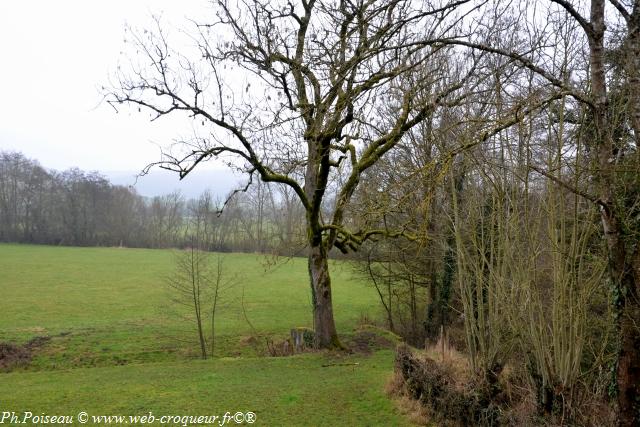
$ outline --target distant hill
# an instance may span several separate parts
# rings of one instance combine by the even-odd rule
[[[186,198],[196,198],[206,190],[210,190],[213,196],[222,198],[245,182],[246,178],[239,174],[235,174],[228,170],[195,170],[181,181],[177,173],[161,170],[154,170],[147,175],[136,178],[137,171],[109,171],[101,173],[115,185],[132,186],[141,196],[152,197],[166,194],[179,189]]]

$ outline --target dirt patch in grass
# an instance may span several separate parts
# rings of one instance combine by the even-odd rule
[[[369,354],[381,349],[395,348],[395,343],[373,330],[361,330],[356,332],[353,336],[348,339],[347,344],[348,348],[354,353]]]
[[[11,343],[5,342],[0,342],[0,370],[8,372],[15,367],[27,365],[30,361],[31,355],[29,351],[25,347]]]
[[[20,345],[8,342],[0,342],[0,372],[9,372],[17,368],[27,366],[31,360],[36,351],[50,341],[50,337],[43,336],[39,336],[32,339],[23,345]]]

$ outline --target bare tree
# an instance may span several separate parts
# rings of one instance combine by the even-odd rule
[[[176,255],[176,271],[167,281],[168,285],[172,290],[172,302],[185,306],[193,317],[197,331],[199,345],[202,359],[207,359],[207,347],[205,327],[206,327],[205,318],[207,312],[205,298],[205,294],[209,287],[208,254],[200,250],[196,245],[197,243],[193,240],[192,245],[183,252]]]
[[[178,191],[162,196],[157,196],[152,199],[148,211],[148,231],[151,241],[151,247],[171,247],[176,245],[180,240],[180,235],[183,217],[184,200],[182,195]]]
[[[206,131],[164,153],[160,166],[185,176],[202,162],[214,157],[238,159],[233,164],[241,168],[251,177],[257,173],[263,182],[287,185],[294,191],[305,211],[309,267],[317,347],[340,346],[333,317],[331,286],[327,254],[334,246],[345,252],[356,249],[365,241],[377,235],[402,234],[402,230],[372,229],[351,230],[344,224],[344,214],[363,173],[373,166],[413,128],[426,119],[438,105],[455,102],[465,84],[473,76],[473,60],[461,60],[454,70],[443,58],[455,53],[432,41],[450,37],[455,34],[462,4],[472,4],[467,0],[451,2],[393,0],[378,2],[324,2],[315,0],[277,4],[254,0],[240,3],[216,1],[216,18],[208,22],[194,22],[192,38],[196,48],[192,55],[171,49],[162,25],[158,20],[155,31],[133,32],[132,36],[138,56],[132,59],[129,69],[120,73],[109,102],[113,105],[132,104],[150,110],[155,118],[181,112],[202,122]],[[336,197],[328,207],[327,190],[334,185]],[[390,106],[394,115],[381,115]]]
[[[195,324],[201,356],[204,360],[215,353],[216,316],[220,308],[224,292],[235,283],[225,274],[223,258],[220,254],[216,255],[214,261],[212,254],[203,250],[199,247],[200,243],[197,232],[190,239],[191,245],[183,251],[176,253],[174,274],[167,279],[167,283],[171,292],[170,299],[181,316]]]

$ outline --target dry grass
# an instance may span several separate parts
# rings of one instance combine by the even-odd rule
[[[482,392],[483,382],[473,373],[466,355],[458,351],[444,339],[439,342],[422,350],[409,349],[415,360],[422,360],[425,371],[414,377],[418,384],[433,380],[433,386],[437,389],[440,379],[444,379],[445,388],[442,394],[414,399],[412,393],[412,385],[403,380],[403,373],[397,370],[387,382],[385,388],[387,395],[391,396],[396,406],[405,415],[416,425],[438,426],[451,425],[469,425],[462,414],[476,402],[472,396]],[[615,425],[614,411],[604,394],[583,390],[576,395],[572,407],[560,413],[548,414],[544,416],[538,412],[535,393],[525,370],[508,363],[503,369],[498,378],[498,394],[492,394],[490,406],[497,418],[476,421],[483,423],[520,426],[565,426],[570,425],[607,427]],[[428,385],[418,393],[431,393]],[[460,398],[464,404],[461,408]]]
[[[464,383],[468,382],[472,375],[471,368],[467,356],[455,349],[449,342],[449,340],[441,335],[441,336],[437,343],[431,346],[427,346],[422,354],[424,356],[438,362],[444,368],[451,373],[452,378],[456,379],[456,382]]]
[[[427,426],[434,425],[431,419],[431,414],[427,408],[420,404],[420,402],[411,398],[406,391],[402,377],[398,372],[394,372],[389,378],[385,386],[385,392],[392,400],[400,412],[413,424],[419,426]]]

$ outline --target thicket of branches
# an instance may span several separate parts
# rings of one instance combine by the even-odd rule
[[[488,384],[496,384],[504,366],[519,369],[529,385],[540,414],[561,423],[606,425],[613,422],[598,404],[616,395],[619,425],[637,425],[640,419],[638,368],[640,364],[639,234],[638,219],[640,173],[638,64],[640,3],[611,1],[488,2],[468,35],[441,43],[470,48],[483,59],[477,67],[486,77],[463,102],[437,110],[423,128],[415,130],[385,162],[383,168],[367,176],[370,185],[361,187],[354,218],[393,228],[403,227],[414,231],[416,238],[410,242],[382,239],[370,245],[362,258],[361,274],[370,278],[378,291],[388,324],[416,345],[435,342],[442,330],[463,331],[456,344],[468,354],[473,371]],[[526,114],[496,134],[477,143],[477,125],[555,93],[559,97]],[[448,162],[442,160],[442,153],[453,153]]]

